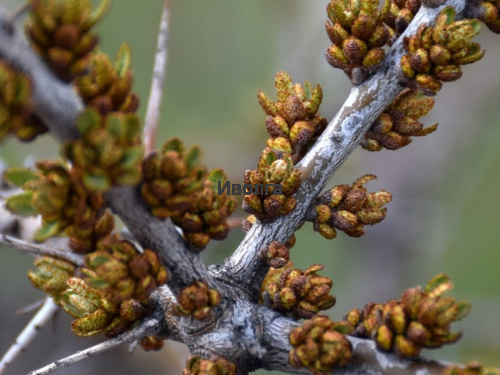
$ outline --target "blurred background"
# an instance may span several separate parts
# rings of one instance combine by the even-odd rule
[[[334,319],[340,319],[350,309],[372,301],[381,302],[398,297],[405,288],[424,284],[437,272],[447,272],[455,283],[454,297],[471,301],[473,308],[466,320],[455,325],[455,330],[464,330],[464,337],[458,344],[433,352],[424,350],[423,355],[455,362],[478,360],[489,366],[500,366],[500,192],[500,79],[498,37],[485,28],[478,40],[488,51],[480,62],[464,68],[464,76],[457,82],[446,84],[436,99],[436,108],[423,120],[426,125],[441,123],[436,133],[416,141],[394,154],[391,150],[372,153],[358,148],[328,185],[351,183],[366,172],[376,174],[380,179],[367,185],[370,192],[384,188],[393,194],[393,201],[388,206],[388,216],[382,223],[366,230],[366,235],[360,239],[350,238],[342,233],[333,241],[324,239],[307,224],[297,234],[297,243],[290,254],[297,268],[305,269],[313,263],[324,263],[326,273],[334,282],[333,292],[339,301],[329,312]],[[256,100],[256,91],[261,89],[274,99],[274,74],[281,69],[288,71],[297,82],[309,81],[322,84],[324,97],[321,113],[330,120],[348,95],[351,85],[344,73],[329,66],[323,55],[330,43],[324,31],[327,0],[274,0],[232,1],[172,0],[169,61],[158,146],[172,136],[181,137],[187,145],[198,144],[204,151],[206,165],[210,168],[222,167],[232,183],[241,183],[244,169],[254,169],[267,137],[264,124],[265,117]],[[143,100],[139,114],[144,115],[151,76],[157,29],[163,1],[115,0],[108,14],[98,27],[102,50],[113,56],[123,41],[129,43],[134,54],[135,90]],[[14,315],[16,310],[42,297],[30,284],[25,275],[32,267],[32,258],[3,248],[0,252],[0,353],[4,352],[30,317]],[[125,347],[85,361],[57,374],[181,374],[188,353],[182,345],[168,342],[160,353],[145,353],[140,348],[130,355]],[[102,337],[85,339],[73,336],[69,330],[70,318],[61,312],[6,374],[22,374],[98,342]],[[12,166],[22,164],[28,155],[37,159],[57,157],[57,146],[47,135],[27,146],[10,139],[0,145],[0,157]],[[241,229],[234,229],[226,241],[212,243],[202,255],[208,264],[221,262],[237,247],[243,236]],[[2,5],[13,11],[23,4],[21,0],[1,0]],[[233,216],[244,218],[244,212],[238,211]]]

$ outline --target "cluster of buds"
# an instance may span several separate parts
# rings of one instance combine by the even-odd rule
[[[445,7],[437,17],[435,26],[421,25],[415,35],[405,38],[404,43],[405,54],[401,59],[401,66],[403,79],[408,86],[417,89],[427,95],[434,95],[442,88],[442,82],[447,82],[459,79],[462,74],[460,65],[470,64],[482,58],[484,53],[479,44],[469,41],[480,32],[480,21],[476,19],[467,19],[455,21],[455,11],[453,7]]]
[[[327,61],[334,67],[342,69],[355,85],[362,83],[369,75],[380,67],[385,57],[385,52],[382,47],[388,42],[392,30],[383,23],[384,17],[382,12],[378,10],[378,1],[338,0],[331,0],[327,8],[328,17],[332,23],[326,22],[327,33],[333,44],[326,52]]]
[[[97,192],[89,192],[73,170],[69,171],[65,164],[49,161],[39,161],[36,165],[38,172],[25,168],[11,168],[5,174],[5,178],[10,182],[22,188],[24,192],[10,197],[6,202],[7,208],[17,214],[26,216],[40,214],[42,219],[42,227],[38,229],[33,238],[37,241],[43,241],[64,231],[70,236],[70,245],[75,251],[83,253],[93,250],[94,245],[101,238],[109,234],[113,227],[113,216],[109,213],[102,215],[103,195]]]
[[[182,289],[178,296],[178,304],[176,307],[177,313],[182,316],[190,316],[197,320],[204,320],[209,316],[213,308],[217,306],[221,303],[221,297],[217,290],[209,288],[208,284],[205,281],[197,280],[193,284]]]
[[[86,105],[99,111],[103,116],[110,112],[134,113],[137,109],[139,105],[139,100],[137,95],[131,92],[133,77],[132,71],[130,70],[131,56],[130,49],[126,43],[120,46],[114,65],[106,54],[100,52],[93,55],[89,71],[85,76],[80,77],[75,80],[75,85],[78,91]]]
[[[476,362],[470,362],[465,367],[451,366],[447,367],[442,375],[500,375],[500,368],[484,368],[480,363]]]
[[[186,367],[183,371],[183,375],[236,375],[236,367],[233,363],[226,360],[222,358],[218,358],[214,360],[203,359],[198,356],[192,356],[187,360]]]
[[[476,0],[469,2],[466,12],[466,18],[476,18],[484,22],[489,29],[496,34],[500,34],[500,0]]]
[[[31,12],[26,28],[27,33],[32,44],[32,48],[44,59],[57,76],[68,82],[75,77],[84,73],[89,65],[91,52],[98,42],[98,37],[89,30],[102,17],[109,5],[109,0],[103,0],[97,8],[92,10],[92,0],[30,0]]]
[[[332,280],[327,277],[319,276],[317,273],[325,267],[317,264],[310,267],[305,271],[297,269],[285,269],[281,274],[278,282],[272,282],[268,284],[266,291],[270,297],[271,306],[274,310],[279,311],[296,318],[310,318],[320,311],[328,309],[334,305],[336,301],[335,297],[329,294],[333,284]]]
[[[266,143],[269,148],[292,156],[293,163],[297,164],[317,138],[324,130],[327,124],[327,120],[319,115],[318,111],[323,97],[322,90],[318,84],[314,89],[310,82],[306,82],[303,86],[299,84],[293,84],[292,79],[286,71],[279,71],[275,77],[275,87],[277,91],[277,101],[273,102],[261,91],[257,92],[259,103],[267,115],[266,128],[271,137]]]
[[[104,192],[114,185],[136,185],[141,178],[140,167],[143,155],[143,149],[139,137],[139,118],[133,114],[112,113],[105,117],[100,116],[94,109],[87,109],[77,118],[76,125],[81,135],[79,139],[66,143],[62,150],[63,155],[71,161],[74,169],[78,170],[81,174],[84,185],[90,190]]]
[[[376,178],[376,176],[368,174],[357,179],[351,186],[347,185],[337,185],[317,199],[311,210],[308,214],[308,220],[313,221],[314,230],[318,232],[324,237],[328,239],[334,239],[337,234],[336,229],[342,231],[352,237],[359,237],[364,234],[363,225],[373,225],[380,222],[385,218],[387,209],[384,206],[391,201],[393,195],[383,190],[373,193],[368,193],[364,185],[367,182]]]
[[[260,290],[260,294],[259,301],[262,305],[265,301],[264,298],[270,297],[267,291],[271,284],[275,284],[279,285],[281,276],[285,270],[293,270],[294,266],[293,262],[290,260],[284,266],[280,268],[276,268],[270,267],[270,268],[263,281]]]
[[[71,325],[72,332],[76,335],[84,337],[95,335],[101,332],[106,333],[114,317],[118,315],[117,306],[107,299],[103,291],[92,287],[80,278],[73,277],[66,280],[67,288],[62,295],[60,302],[64,310],[75,319]]]
[[[419,118],[426,115],[432,108],[434,104],[434,99],[420,94],[415,90],[405,89],[377,119],[370,128],[361,144],[363,148],[369,151],[379,151],[384,148],[391,150],[395,150],[403,147],[407,145],[412,141],[410,137],[420,136],[424,136],[433,132],[437,129],[437,124],[424,128],[422,123],[418,121]]]
[[[150,294],[160,285],[166,283],[167,279],[167,271],[162,265],[157,255],[154,251],[147,249],[140,253],[131,242],[124,240],[117,239],[102,243],[101,249],[86,255],[85,262],[87,268],[85,281],[90,285],[101,289],[105,289],[107,297],[114,303],[118,305],[123,302],[132,298],[140,302],[145,303]]]
[[[348,364],[351,358],[351,345],[344,334],[346,330],[346,325],[342,323],[337,323],[330,320],[327,316],[321,315],[316,315],[315,317],[302,323],[302,325],[292,330],[289,336],[290,343],[292,347],[289,358],[290,363],[295,367],[307,367],[313,374],[320,375],[331,372],[334,366],[344,366]]]
[[[156,253],[147,249],[140,255],[132,243],[122,240],[110,241],[103,247],[107,250],[99,250],[87,255],[85,259],[86,268],[78,269],[84,279],[75,277],[67,280],[67,288],[62,295],[61,304],[64,310],[76,319],[72,324],[72,331],[79,336],[91,336],[102,332],[109,337],[113,337],[127,330],[133,324],[147,314],[147,300],[152,291],[167,281],[167,270],[162,266]],[[159,340],[149,336],[144,342],[145,349],[151,350],[159,347]]]
[[[244,196],[243,210],[253,215],[262,221],[270,220],[278,216],[285,215],[294,210],[297,204],[296,199],[292,196],[298,189],[301,183],[299,170],[293,168],[293,163],[290,155],[267,147],[262,151],[257,170],[245,170],[244,183],[253,186],[253,193]]]
[[[382,350],[393,351],[398,355],[404,357],[411,357],[418,356],[421,348],[438,348],[445,344],[451,344],[460,339],[462,333],[450,333],[450,324],[464,318],[470,312],[470,304],[466,301],[457,301],[450,297],[441,296],[453,287],[447,275],[440,274],[431,279],[423,290],[419,287],[406,290],[399,301],[391,300],[382,305],[373,303],[366,305],[362,312],[357,309],[351,310],[347,316],[347,321],[354,329],[354,335],[373,338],[376,342],[378,348]]]
[[[261,248],[260,257],[271,267],[275,269],[279,269],[284,267],[290,260],[289,248],[283,244],[277,241],[273,241],[269,246],[264,246]]]
[[[193,250],[198,251],[203,250],[211,239],[222,240],[226,238],[230,230],[227,219],[233,212],[236,207],[236,199],[227,195],[225,189],[221,194],[218,190],[219,186],[223,186],[226,181],[226,176],[223,170],[219,169],[215,169],[210,172],[206,178],[204,185],[204,189],[195,193],[195,200],[184,214],[172,217],[173,221],[182,228],[186,242],[190,244]]]
[[[421,7],[422,0],[391,0],[393,1],[388,1],[384,4],[383,19],[384,23],[388,25],[392,29],[393,35],[389,43],[390,44],[405,31],[409,24],[413,19],[415,15]]]
[[[160,154],[155,152],[148,155],[144,160],[142,165],[143,177],[143,182],[141,188],[141,195],[146,204],[150,207],[152,214],[162,219],[167,217],[182,216],[193,204],[197,198],[197,192],[203,189],[207,173],[205,167],[199,165],[200,153],[199,148],[195,146],[186,151],[182,142],[179,139],[175,138],[167,141],[163,146]]]
[[[37,258],[34,263],[37,269],[36,271],[28,271],[28,277],[34,287],[41,290],[53,299],[55,303],[59,303],[62,294],[66,288],[66,280],[73,276],[76,270],[73,264],[64,260],[57,259],[47,256],[42,256]]]
[[[32,113],[32,108],[31,99],[32,89],[31,82],[27,76],[14,70],[4,61],[0,60],[0,111],[2,115],[0,119],[0,141],[9,134],[14,134],[22,141],[29,141],[33,139],[38,135],[47,131],[46,127]]]

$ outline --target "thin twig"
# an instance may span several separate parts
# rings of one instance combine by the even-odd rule
[[[18,315],[24,315],[30,313],[31,313],[37,310],[45,303],[46,299],[45,297],[34,302],[15,311],[15,314]]]
[[[53,249],[46,246],[21,240],[4,234],[0,234],[0,244],[3,244],[11,248],[24,252],[36,255],[45,255],[66,260],[80,267],[84,265],[84,260],[83,256],[68,251],[57,249]]]
[[[31,320],[25,327],[5,354],[0,361],[0,374],[3,374],[7,368],[16,358],[21,352],[25,351],[32,340],[36,337],[40,330],[52,317],[59,307],[48,296],[39,311],[35,314]]]
[[[245,219],[245,217],[230,217],[229,219],[228,217],[227,223],[230,229],[239,228],[243,227],[242,226],[242,224]]]
[[[61,368],[68,367],[76,363],[93,356],[122,345],[144,337],[158,333],[159,322],[155,319],[151,319],[145,321],[139,326],[119,336],[106,341],[62,359],[54,362],[44,367],[29,373],[28,375],[41,375],[48,374]]]
[[[144,142],[146,155],[155,149],[156,134],[158,126],[163,89],[166,72],[168,57],[169,24],[170,6],[170,0],[165,0],[162,14],[160,27],[158,35],[153,74],[146,115],[144,129]]]

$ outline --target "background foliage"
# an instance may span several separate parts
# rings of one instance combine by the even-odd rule
[[[465,68],[463,79],[445,86],[437,97],[435,108],[424,121],[425,125],[440,122],[439,130],[431,136],[419,139],[395,153],[385,150],[375,154],[358,149],[335,177],[333,183],[349,183],[364,173],[375,173],[380,179],[368,186],[370,191],[380,188],[388,189],[394,197],[385,220],[361,239],[349,238],[341,233],[335,241],[324,240],[307,225],[297,234],[298,241],[291,255],[298,268],[306,268],[314,262],[325,264],[325,273],[332,278],[338,303],[329,313],[338,319],[352,307],[361,307],[367,302],[397,298],[405,288],[424,283],[437,272],[448,272],[455,285],[454,297],[471,301],[473,309],[466,320],[458,324],[466,332],[460,344],[430,354],[450,361],[465,362],[473,358],[498,367],[500,358],[500,271],[499,191],[500,165],[500,81],[498,40],[485,28],[478,40],[488,51],[481,62]],[[323,55],[329,44],[324,28],[327,0],[256,0],[244,2],[230,1],[173,0],[168,73],[158,145],[168,137],[179,136],[188,144],[199,144],[204,151],[207,166],[225,168],[232,183],[241,183],[244,169],[254,168],[266,140],[265,117],[256,100],[256,91],[261,88],[272,97],[274,74],[281,69],[287,70],[298,83],[306,80],[322,85],[324,93],[322,114],[330,120],[347,95],[351,84],[342,72],[330,68]],[[101,35],[101,49],[113,56],[122,41],[127,41],[132,47],[136,90],[143,100],[139,113],[143,116],[150,82],[157,28],[163,0],[149,0],[140,4],[131,0],[115,0],[108,14],[98,28]],[[0,352],[4,352],[30,317],[14,315],[14,311],[43,296],[41,292],[32,288],[24,274],[33,267],[31,257],[8,250],[0,252]],[[169,342],[160,354],[144,353],[140,348],[129,358],[125,347],[59,372],[75,374],[102,373],[112,369],[114,373],[180,374],[188,351]],[[60,313],[52,328],[48,325],[20,361],[12,365],[11,373],[23,373],[97,342],[99,338],[86,339],[74,337],[69,331],[69,317]],[[13,139],[0,145],[0,156],[11,165],[23,164],[27,155],[36,159],[54,157],[55,145],[47,136],[32,145],[21,145]],[[235,249],[243,236],[242,230],[234,229],[226,241],[211,244],[203,254],[207,262],[220,262]],[[19,0],[1,0],[12,11],[23,3]],[[244,217],[243,211],[232,215]]]

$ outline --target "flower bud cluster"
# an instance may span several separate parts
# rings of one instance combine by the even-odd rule
[[[459,79],[462,74],[461,65],[469,64],[479,60],[483,57],[484,53],[479,44],[469,41],[480,32],[480,21],[476,19],[465,19],[455,22],[455,11],[453,7],[445,7],[437,17],[435,26],[421,25],[415,35],[404,38],[404,47],[406,54],[401,57],[401,66],[403,79],[409,87],[417,89],[427,95],[434,95],[442,88],[442,82],[447,82]]]
[[[194,251],[201,251],[206,247],[210,239],[219,240],[225,239],[229,233],[230,229],[226,219],[232,214],[236,207],[236,199],[227,195],[226,191],[219,195],[217,191],[219,183],[223,186],[226,181],[226,175],[222,169],[214,169],[208,175],[205,180],[203,190],[195,192],[195,200],[184,214],[172,217],[173,221],[183,229],[185,239],[191,246]]]
[[[186,367],[183,371],[183,375],[236,375],[236,367],[233,363],[226,360],[222,358],[218,358],[214,360],[203,359],[198,356],[192,356],[187,360]]]
[[[5,174],[6,180],[22,188],[25,192],[9,197],[6,202],[7,208],[17,214],[27,216],[37,214],[41,215],[42,225],[33,236],[36,241],[43,241],[62,232],[70,236],[70,245],[73,250],[80,253],[92,251],[100,240],[112,231],[114,224],[113,216],[107,211],[103,211],[103,197],[101,193],[89,191],[83,184],[79,175],[75,170],[68,170],[67,166],[59,162],[47,161],[40,161],[36,163],[37,172],[24,168],[11,168]]]
[[[453,287],[447,275],[440,274],[431,279],[423,290],[419,287],[406,290],[402,295],[401,300],[391,300],[382,305],[373,303],[366,305],[362,312],[356,309],[351,310],[347,316],[348,323],[354,327],[354,335],[373,338],[376,342],[378,348],[382,350],[393,351],[398,355],[404,357],[411,357],[418,356],[421,348],[438,348],[446,344],[454,343],[461,338],[461,333],[450,333],[450,324],[467,316],[470,310],[470,304],[466,301],[457,301],[450,297],[441,296]]]
[[[83,278],[74,277],[67,280],[67,288],[63,294],[61,302],[63,309],[76,319],[72,324],[72,331],[79,336],[91,336],[102,332],[109,337],[113,337],[127,330],[139,319],[145,316],[147,312],[147,300],[152,291],[167,281],[167,270],[162,266],[157,254],[147,248],[140,254],[133,244],[125,240],[111,239],[102,245],[102,249],[88,254],[85,259],[86,268],[78,269]],[[144,341],[146,348],[154,349],[158,347],[158,339],[151,337]]]
[[[34,287],[41,290],[53,299],[55,303],[59,303],[62,294],[66,288],[66,280],[73,276],[76,270],[73,264],[69,262],[47,256],[42,256],[35,259],[35,264],[37,271],[28,271],[28,277]]]
[[[193,146],[189,150],[185,151],[182,141],[176,138],[167,141],[163,146],[160,153],[155,152],[148,155],[143,161],[142,167],[143,175],[143,180],[141,188],[141,195],[146,204],[150,207],[152,214],[159,218],[163,219],[168,217],[179,216],[183,215],[194,203],[197,198],[196,193],[203,189],[207,173],[206,168],[199,165],[200,157],[200,151],[197,146]]]
[[[14,70],[4,61],[0,59],[0,112],[2,115],[0,119],[0,141],[8,135],[12,134],[18,137],[22,141],[30,141],[40,134],[44,133],[48,130],[32,112],[32,89],[31,82],[27,76]]]
[[[334,305],[336,301],[335,297],[329,294],[333,284],[332,280],[327,277],[319,276],[317,273],[325,267],[317,264],[310,267],[305,271],[297,269],[285,269],[280,276],[279,283],[273,282],[269,283],[266,291],[271,299],[271,306],[274,310],[279,311],[296,318],[310,318],[315,315],[318,311],[328,309]]]
[[[383,149],[395,150],[403,147],[407,145],[412,141],[410,137],[420,136],[424,136],[433,132],[437,129],[437,124],[424,128],[422,123],[418,121],[419,118],[426,115],[432,108],[434,104],[434,99],[420,94],[415,90],[404,89],[385,111],[380,115],[367,132],[361,146],[369,151],[379,151]]]
[[[40,54],[57,76],[68,82],[72,81],[75,77],[84,73],[89,65],[91,52],[98,42],[98,37],[90,31],[91,27],[100,20],[108,7],[110,0],[103,0],[97,8],[92,10],[92,0],[30,0],[31,10],[26,29],[27,34],[32,44],[32,48]]]
[[[376,176],[368,174],[357,179],[351,186],[347,185],[337,185],[317,199],[313,206],[314,210],[312,213],[314,230],[318,232],[324,237],[331,240],[337,236],[336,229],[342,231],[352,237],[359,237],[364,234],[363,225],[373,225],[380,222],[385,218],[387,209],[384,206],[391,201],[393,195],[383,190],[373,193],[368,193],[364,185],[367,182],[376,178]]]
[[[328,16],[331,22],[326,22],[326,31],[333,45],[327,50],[326,55],[327,60],[333,67],[342,69],[355,85],[362,83],[367,77],[381,66],[385,57],[385,52],[382,47],[388,42],[391,32],[390,28],[383,23],[384,19],[383,13],[378,8],[378,1],[374,0],[369,1],[349,0],[331,0],[327,8]]]
[[[151,210],[152,214],[160,218],[171,217],[173,221],[183,229],[185,240],[197,251],[203,250],[211,239],[221,240],[227,237],[229,230],[227,219],[236,207],[236,199],[228,196],[225,190],[219,195],[218,190],[226,181],[226,174],[220,169],[216,169],[207,174],[206,168],[199,165],[200,151],[196,145],[185,152],[183,143],[178,139],[174,138],[166,142],[160,153],[152,153],[143,160],[143,182],[141,188],[141,196]]]
[[[292,196],[298,189],[301,183],[299,170],[293,168],[293,162],[289,154],[266,147],[262,153],[256,170],[249,170],[245,171],[244,184],[251,184],[254,188],[254,194],[244,196],[243,210],[253,215],[262,221],[270,220],[278,216],[285,215],[294,210],[297,204],[296,199]],[[281,194],[273,194],[274,189],[270,187],[266,189],[266,185],[274,185],[277,184],[281,185]],[[257,189],[256,184],[265,187],[261,190]]]
[[[422,0],[393,0],[391,1],[387,1],[384,5],[383,19],[384,23],[390,27],[393,34],[389,43],[390,44],[405,31],[407,27],[412,20],[422,4]],[[388,6],[388,9],[384,8]]]
[[[269,246],[265,246],[261,248],[260,256],[271,268],[278,269],[284,267],[290,260],[289,248],[277,241],[273,241]]]
[[[344,334],[346,329],[345,324],[331,321],[326,315],[316,315],[312,319],[304,321],[301,326],[292,330],[289,336],[290,343],[292,347],[289,358],[290,363],[295,367],[306,367],[314,374],[319,375],[330,373],[335,366],[347,366],[351,358],[352,349],[350,343]]]
[[[87,109],[77,118],[76,125],[81,135],[79,139],[66,143],[62,149],[62,154],[73,164],[73,168],[81,172],[83,184],[90,190],[104,192],[112,186],[136,185],[141,179],[140,166],[144,152],[139,137],[140,122],[136,115],[116,112],[103,117],[93,109]]]
[[[195,319],[200,320],[206,319],[211,313],[213,308],[217,306],[221,303],[221,295],[214,289],[210,289],[206,282],[200,280],[193,282],[193,284],[182,289],[178,296],[178,304],[176,307],[177,313],[182,316],[191,316]]]
[[[131,92],[133,77],[130,67],[131,61],[131,52],[128,44],[122,44],[119,48],[114,65],[106,54],[99,52],[93,55],[88,74],[77,78],[74,83],[78,91],[84,102],[88,107],[95,108],[100,114],[104,116],[110,112],[135,113],[139,104],[139,99],[137,95]]]
[[[484,368],[480,363],[476,362],[469,362],[465,367],[451,366],[447,367],[442,375],[500,375],[500,368]]]
[[[466,18],[476,18],[485,23],[488,28],[493,32],[500,35],[500,0],[475,0],[469,2],[466,12]]]
[[[297,164],[307,152],[309,148],[326,127],[328,121],[319,115],[318,110],[323,98],[322,89],[318,84],[314,89],[310,82],[306,82],[303,86],[299,84],[293,84],[292,79],[286,71],[279,71],[275,77],[275,85],[277,92],[277,99],[275,103],[261,91],[257,92],[259,103],[267,115],[266,128],[271,137],[267,142],[267,146],[271,149],[291,155],[293,163]]]

